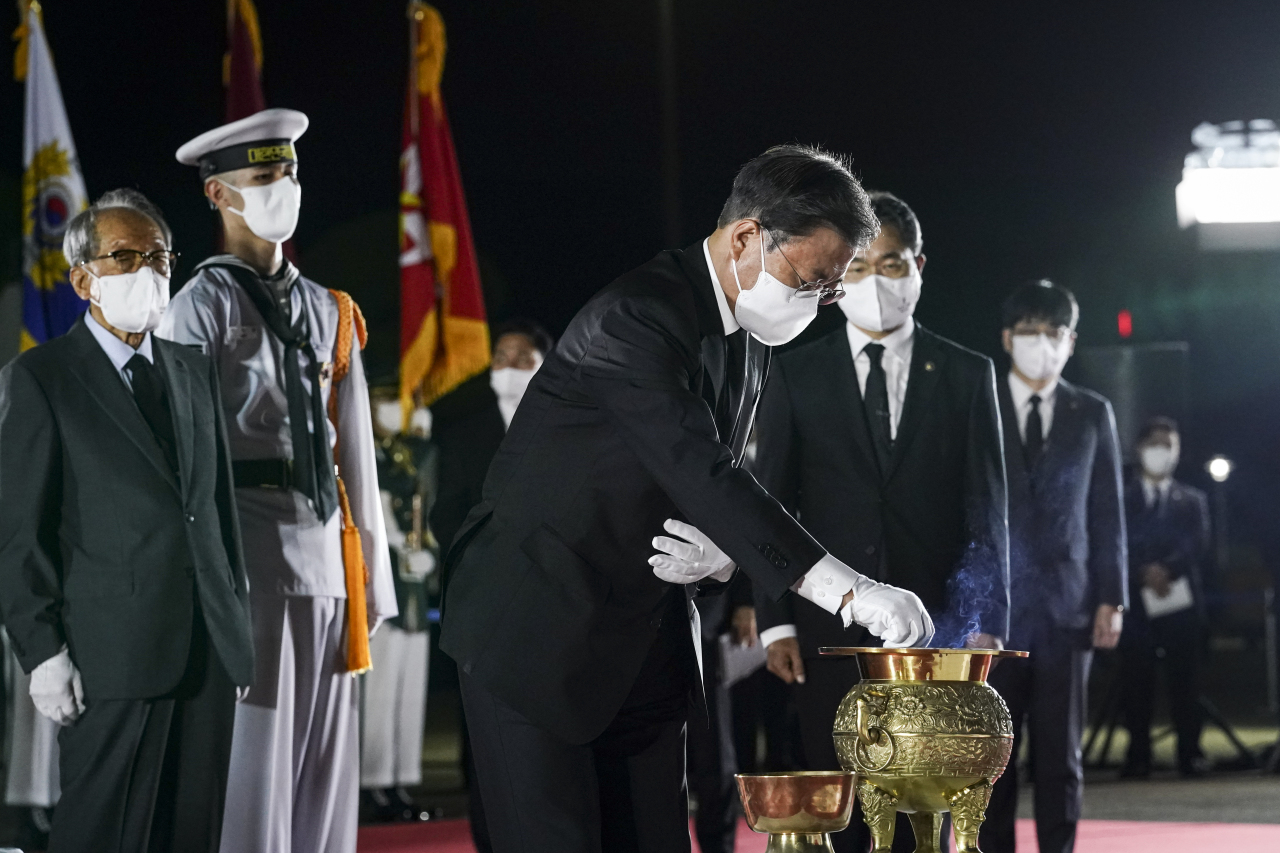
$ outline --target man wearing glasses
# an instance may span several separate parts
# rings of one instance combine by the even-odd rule
[[[397,610],[378,485],[370,403],[360,355],[362,321],[346,295],[332,293],[302,275],[281,251],[298,221],[301,193],[295,144],[307,127],[307,116],[294,110],[271,109],[201,134],[178,149],[177,160],[198,167],[205,197],[221,219],[226,253],[205,259],[175,298],[158,334],[201,349],[217,366],[229,434],[239,518],[245,542],[257,666],[255,681],[237,710],[222,850],[232,853],[290,850],[312,853],[347,853],[354,849],[358,814],[358,696],[351,672],[359,668],[351,649],[367,648],[368,634]],[[344,539],[351,528],[358,530],[361,548],[344,554]],[[368,602],[348,608],[349,597]]]
[[[68,224],[63,247],[76,293],[90,302],[88,313],[66,335],[26,352],[0,372],[0,606],[18,660],[31,677],[29,692],[38,711],[59,725],[61,796],[51,829],[50,852],[216,849],[228,772],[237,687],[251,683],[253,664],[247,585],[233,495],[225,425],[214,365],[199,353],[152,335],[169,302],[169,281],[175,259],[168,227],[158,209],[134,189],[109,192]]]
[[[992,361],[924,329],[912,316],[921,293],[925,260],[920,222],[907,204],[889,193],[873,192],[869,197],[882,229],[876,239],[854,258],[844,278],[846,293],[825,332],[778,355],[760,406],[757,455],[751,467],[761,484],[837,557],[874,578],[914,591],[929,609],[938,630],[932,645],[998,647],[1007,633],[1008,565],[1006,482]],[[828,770],[839,766],[830,731],[838,706],[859,675],[855,658],[820,658],[819,647],[874,644],[873,636],[848,634],[839,620],[812,602],[793,596],[777,601],[757,595],[757,623],[770,671],[794,687],[807,770]],[[871,843],[868,828],[859,820],[831,839],[836,851],[865,851]],[[898,831],[895,848],[912,849],[912,831]]]
[[[1010,708],[1015,736],[1013,754],[1017,756],[1024,724],[1032,740],[1030,767],[1034,783],[1036,830],[1041,853],[1071,853],[1084,795],[1081,744],[1087,709],[1087,688],[1093,648],[1115,649],[1121,632],[1122,612],[1127,603],[1127,547],[1118,438],[1110,402],[1095,393],[1062,380],[1061,372],[1074,350],[1079,309],[1072,293],[1044,279],[1018,287],[1002,304],[1003,345],[1013,364],[999,391],[1009,483],[1011,576],[1010,647],[1030,651],[1030,659],[1002,661],[989,680]],[[1018,787],[1017,762],[1012,759],[1006,772],[995,785],[980,840],[986,853],[1014,853]]]
[[[604,288],[579,312],[528,387],[487,477],[482,498],[456,536],[448,561],[441,648],[458,662],[474,762],[496,853],[599,853],[603,850],[666,853],[690,850],[683,743],[689,696],[701,697],[697,651],[701,644],[692,596],[743,569],[762,593],[779,599],[794,590],[897,644],[925,643],[934,631],[916,596],[866,578],[831,556],[740,465],[772,346],[792,340],[814,318],[819,301],[832,300],[852,255],[869,241],[876,228],[864,192],[841,160],[812,148],[792,144],[772,149],[741,168],[712,235],[682,251],[666,251]]]

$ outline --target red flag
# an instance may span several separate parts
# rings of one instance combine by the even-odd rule
[[[407,412],[416,398],[426,406],[488,367],[490,360],[489,338],[480,279],[458,166],[440,90],[446,45],[443,21],[435,8],[416,0],[409,5],[411,64],[401,163],[401,401]]]
[[[266,108],[261,82],[263,51],[256,8],[253,0],[228,0],[227,9],[228,37],[228,50],[224,56],[223,81],[226,92],[226,121],[229,122],[252,115]]]

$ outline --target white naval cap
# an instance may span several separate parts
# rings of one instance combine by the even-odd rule
[[[176,159],[184,165],[199,166],[202,179],[225,172],[257,165],[267,165],[278,162],[298,162],[293,144],[307,129],[310,121],[303,112],[282,108],[271,108],[205,132],[185,143],[176,151]]]

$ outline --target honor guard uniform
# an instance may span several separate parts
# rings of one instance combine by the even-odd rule
[[[373,397],[378,471],[388,541],[393,565],[399,613],[370,641],[378,666],[363,677],[361,761],[361,784],[371,816],[378,820],[417,820],[422,814],[404,788],[421,783],[422,749],[429,672],[428,583],[437,565],[439,546],[426,523],[437,493],[439,452],[429,437],[429,421],[419,422],[419,415],[429,416],[427,409],[417,411],[408,431],[401,431],[402,416],[397,387],[375,389]]]
[[[204,260],[172,301],[158,334],[199,349],[215,361],[225,408],[248,575],[256,661],[256,678],[237,710],[221,848],[226,853],[351,853],[355,850],[358,809],[358,695],[352,674],[368,668],[368,635],[397,611],[378,485],[368,392],[362,365],[363,321],[349,296],[326,289],[301,275],[280,249],[296,227],[300,200],[295,142],[307,128],[308,117],[294,110],[270,109],[201,134],[177,150],[179,162],[198,167],[206,196],[220,212],[227,252]]]

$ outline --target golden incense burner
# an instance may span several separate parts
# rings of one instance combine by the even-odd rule
[[[957,853],[979,853],[978,836],[994,782],[1001,776],[1010,758],[1014,736],[1005,702],[985,681],[997,657],[1027,657],[1027,652],[962,649],[822,648],[823,655],[856,655],[863,680],[852,688],[839,706],[832,733],[841,765],[859,777],[858,795],[873,842],[873,853],[890,853],[898,810],[908,814],[916,837],[916,853],[938,853],[943,812],[952,813]]]
[[[837,771],[817,771],[770,774],[740,774],[736,776],[747,822],[754,831],[771,834],[765,853],[833,853],[828,833],[845,829],[851,819],[855,778],[852,773]]]

